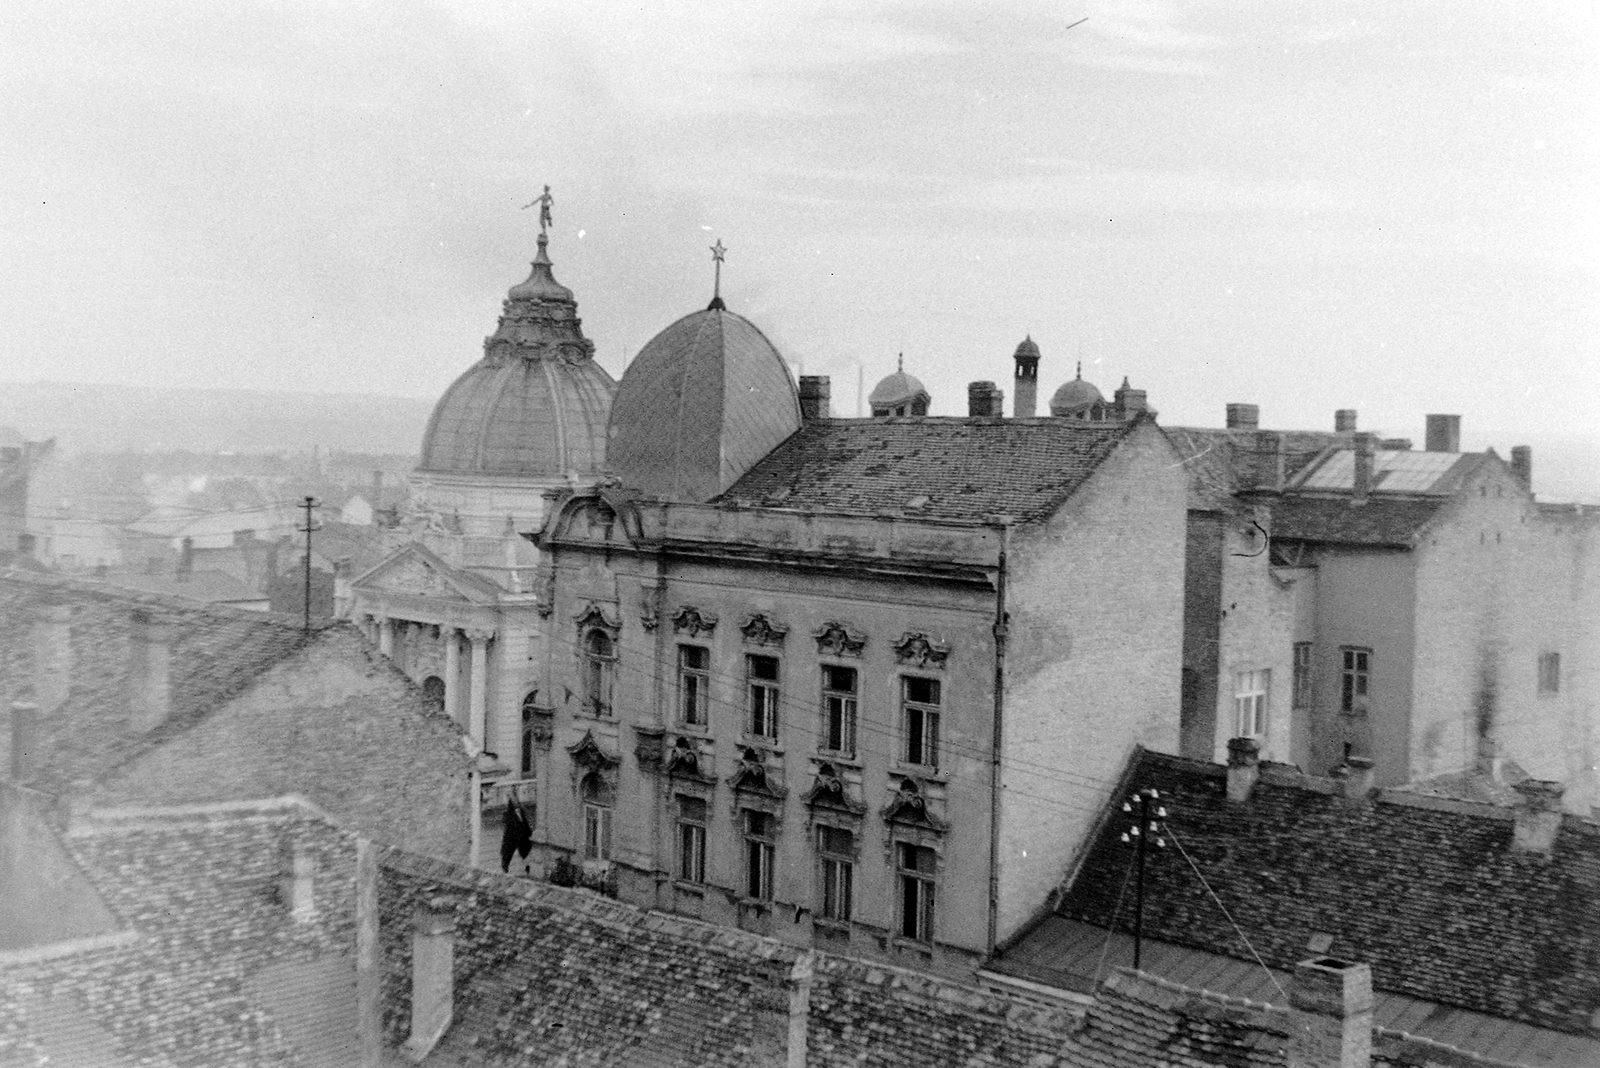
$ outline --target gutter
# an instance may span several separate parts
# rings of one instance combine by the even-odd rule
[[[1000,876],[999,865],[999,841],[1001,810],[1004,701],[1006,676],[1005,665],[1009,627],[1009,614],[1007,608],[1008,554],[1013,517],[1001,515],[993,518],[1000,536],[996,575],[996,604],[993,628],[995,651],[993,684],[994,700],[990,777],[989,878],[987,937],[987,956],[993,957],[997,942]]]

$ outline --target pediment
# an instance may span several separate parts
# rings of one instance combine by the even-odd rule
[[[487,581],[453,567],[422,546],[414,543],[400,549],[354,581],[352,586],[354,590],[379,594],[386,593],[425,597],[443,602],[453,601],[465,604],[493,604],[497,599],[497,590]]]

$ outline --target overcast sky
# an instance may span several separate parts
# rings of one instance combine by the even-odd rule
[[[1257,401],[1271,426],[1331,427],[1334,408],[1357,407],[1364,427],[1420,439],[1424,412],[1461,412],[1468,446],[1575,441],[1600,463],[1597,280],[1597,23],[1593,2],[1160,3],[1141,0],[754,3],[235,3],[9,3],[0,49],[4,242],[0,249],[0,378],[436,395],[479,356],[507,288],[525,276],[537,219],[520,209],[548,182],[556,198],[550,251],[605,365],[615,374],[654,332],[710,299],[712,241],[728,246],[723,296],[807,372],[834,375],[835,410],[853,414],[859,365],[869,390],[902,352],[943,413],[964,413],[966,381],[993,378],[1011,395],[1011,351],[1028,332],[1042,347],[1041,401],[1074,370],[1110,392],[1126,374],[1170,423],[1219,425],[1225,401]]]

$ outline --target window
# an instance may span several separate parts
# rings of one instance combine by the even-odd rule
[[[935,854],[931,848],[904,843],[896,843],[897,878],[899,887],[898,916],[898,932],[901,937],[921,942],[931,942],[933,934]]]
[[[1267,726],[1268,695],[1270,687],[1270,669],[1236,672],[1234,693],[1235,737],[1259,738],[1265,735]]]
[[[702,799],[684,796],[678,796],[678,877],[686,882],[701,883],[705,881],[706,834],[706,803]]]
[[[583,807],[584,829],[583,856],[585,861],[609,861],[611,857],[611,839],[613,792],[598,776],[591,774],[583,782]]]
[[[1311,642],[1296,642],[1293,646],[1293,679],[1292,708],[1297,709],[1309,708],[1312,703],[1312,658],[1313,646]]]
[[[423,680],[423,694],[440,709],[444,708],[446,689],[443,679],[435,675],[430,675]]]
[[[1366,711],[1370,677],[1371,649],[1355,647],[1343,647],[1342,655],[1341,711],[1362,713]]]
[[[940,709],[940,683],[936,680],[912,677],[902,677],[902,745],[901,756],[904,763],[937,769],[938,764]]]
[[[824,665],[822,669],[823,703],[823,719],[821,745],[824,750],[850,757],[854,757],[857,708],[857,671],[852,668]]]
[[[746,897],[767,902],[772,899],[773,871],[775,863],[775,819],[767,813],[746,809],[743,814],[744,822]]]
[[[595,628],[587,633],[584,644],[584,698],[587,709],[594,715],[610,715],[612,706],[614,667],[616,660],[613,638],[606,632]]]
[[[1554,694],[1560,691],[1560,654],[1556,652],[1540,654],[1538,661],[1538,693],[1543,694]]]
[[[749,734],[775,740],[778,733],[778,714],[779,698],[778,679],[779,663],[776,657],[749,654],[746,658],[747,671],[749,723]]]
[[[854,836],[846,830],[823,825],[818,827],[819,887],[818,915],[821,919],[842,922],[850,920],[852,911]]]
[[[525,696],[521,705],[521,734],[519,771],[524,779],[534,776],[535,762],[535,728],[539,718],[538,690],[534,689]]]
[[[678,647],[678,712],[680,723],[691,726],[706,726],[708,722],[709,674],[709,650],[700,646],[682,645]]]

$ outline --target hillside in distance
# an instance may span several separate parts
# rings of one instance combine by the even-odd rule
[[[30,441],[54,437],[69,452],[188,451],[203,453],[230,452],[310,452],[314,446],[325,450],[416,455],[434,400],[359,394],[327,394],[223,389],[173,388],[45,382],[19,383],[0,382],[0,426],[14,426]]]

